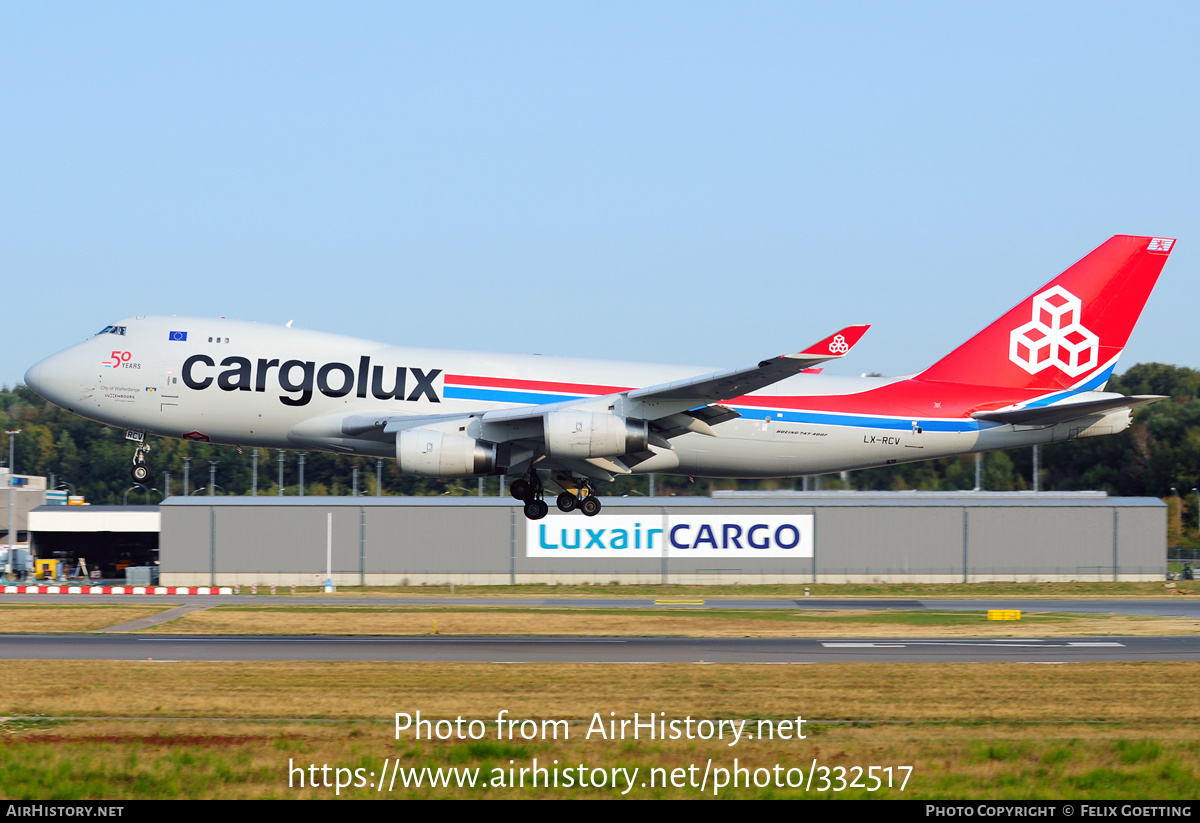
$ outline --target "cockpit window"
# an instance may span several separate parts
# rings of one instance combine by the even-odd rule
[[[121,326],[109,325],[96,334],[114,334],[122,336],[126,335],[126,326]]]

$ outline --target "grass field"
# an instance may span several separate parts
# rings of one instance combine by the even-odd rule
[[[141,604],[136,601],[130,604],[78,604],[64,605],[49,603],[0,603],[0,621],[4,633],[36,633],[87,632],[154,615],[170,609],[171,605]]]
[[[249,635],[500,635],[758,637],[996,637],[1193,634],[1200,630],[1200,619],[1110,614],[1022,613],[1021,621],[988,621],[985,613],[929,610],[761,610],[656,608],[596,609],[387,605],[305,605],[303,600],[277,600],[258,605],[215,605],[139,631],[160,634]],[[169,610],[170,604],[143,607],[97,604],[45,604],[0,604],[0,618],[10,633],[78,633],[112,627]]]
[[[1005,664],[666,665],[200,662],[13,661],[0,668],[0,798],[13,799],[440,797],[587,798],[714,797],[714,784],[745,768],[741,786],[719,786],[717,797],[883,797],[965,799],[1194,799],[1200,780],[1200,729],[1193,721],[1192,697],[1200,687],[1200,663],[1027,665]],[[1030,614],[1018,623],[988,622],[979,611],[584,609],[353,604],[357,597],[344,591],[346,601],[329,607],[282,595],[249,605],[219,605],[144,631],[159,633],[432,634],[487,634],[775,636],[1037,636],[1193,633],[1197,620],[1109,615]],[[1157,584],[1018,584],[960,587],[882,586],[810,587],[810,597],[1186,597]],[[592,724],[634,716],[746,723],[743,731],[803,716],[805,739],[742,739],[732,746],[727,724],[720,739],[603,739]],[[87,632],[162,612],[175,602],[147,604],[0,604],[11,631]],[[456,595],[630,595],[642,597],[803,596],[804,587],[530,587],[455,591]],[[478,720],[479,740],[442,724],[450,739],[416,739],[410,729],[395,735],[395,712],[418,713],[428,721]],[[498,737],[495,721],[500,711],[533,729],[554,729],[559,739]],[[558,787],[530,786],[535,758],[537,769],[557,768]],[[391,593],[448,596],[450,587],[415,587]],[[606,786],[565,786],[581,766],[589,784],[603,774]],[[474,788],[456,785],[474,775]],[[875,792],[870,774],[884,782]]]
[[[166,634],[427,635],[509,635],[782,637],[921,636],[950,637],[994,637],[1191,634],[1200,631],[1200,619],[1121,615],[1091,615],[1023,613],[1021,621],[988,621],[984,612],[849,610],[814,611],[766,610],[579,609],[428,606],[305,606],[279,603],[266,606],[226,605],[190,614],[143,631]]]
[[[941,583],[811,584],[637,585],[625,584],[593,585],[556,585],[542,584],[470,586],[431,585],[413,586],[356,586],[339,588],[338,595],[346,598],[390,595],[407,597],[459,595],[473,597],[584,597],[588,596],[673,597],[713,597],[846,598],[858,597],[881,598],[950,598],[973,599],[999,597],[1053,598],[1074,597],[1168,597],[1200,595],[1200,581],[1174,581],[1174,589],[1166,589],[1163,582],[1051,582]],[[320,587],[297,587],[297,596],[323,595]],[[266,597],[271,596],[269,587],[259,586],[256,594]],[[276,596],[290,596],[290,587],[278,587]],[[238,593],[251,594],[251,587],[241,586]]]
[[[0,670],[0,711],[11,718],[0,725],[0,794],[9,799],[176,797],[333,797],[334,788],[299,788],[292,767],[323,766],[380,773],[386,759],[405,768],[482,769],[484,780],[557,760],[560,768],[640,770],[627,797],[698,797],[703,769],[751,768],[816,770],[816,788],[722,788],[721,797],[1091,798],[1193,799],[1200,774],[1200,739],[1188,698],[1200,688],[1200,664],[1078,664],[1069,666],[824,664],[819,666],[466,664],[122,663],[36,661]],[[753,730],[758,720],[806,719],[804,740],[648,740],[584,738],[595,714],[606,720],[663,711],[664,719],[745,719]],[[620,797],[620,788],[471,788],[402,786],[403,775],[389,793],[373,787],[342,789],[341,797]],[[423,718],[488,721],[482,739],[417,740],[407,730],[396,739],[393,714],[420,710]],[[566,738],[497,740],[494,718],[504,708],[515,719],[567,720]],[[850,783],[857,767],[893,767],[894,788],[836,790],[839,766]],[[679,768],[684,782],[692,765],[696,786],[641,786],[654,768],[665,779]],[[900,765],[913,767],[904,792],[899,791]],[[712,797],[714,771],[703,794]]]

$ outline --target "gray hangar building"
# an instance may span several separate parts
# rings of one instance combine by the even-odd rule
[[[604,498],[604,510],[594,518],[555,510],[539,522],[526,520],[517,501],[499,498],[305,497],[172,497],[161,503],[161,585],[320,585],[329,575],[337,586],[374,585],[557,583],[724,583],[1074,581],[1162,580],[1166,570],[1166,505],[1159,499],[1108,497],[1101,493],[880,492],[800,492],[792,493],[732,493],[711,498]]]

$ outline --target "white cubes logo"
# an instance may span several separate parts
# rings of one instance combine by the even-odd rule
[[[1096,367],[1098,360],[1098,337],[1081,324],[1080,319],[1082,305],[1080,299],[1061,287],[1055,286],[1033,298],[1033,316],[1031,321],[1013,330],[1010,336],[1010,360],[1030,374],[1035,374],[1052,365],[1056,366],[1070,377],[1076,377]]]
[[[845,338],[842,334],[837,334],[829,344],[829,351],[833,354],[837,355],[844,354],[849,350],[849,346]]]

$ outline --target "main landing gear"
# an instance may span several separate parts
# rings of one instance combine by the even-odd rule
[[[533,470],[527,475],[513,481],[510,488],[510,493],[512,497],[524,502],[524,515],[531,520],[538,520],[544,518],[550,509],[543,499],[543,488],[539,477]]]
[[[571,474],[555,472],[551,478],[565,490],[557,497],[556,504],[561,511],[568,512],[577,509],[586,516],[593,517],[601,511],[601,503],[590,481],[585,478],[577,478]]]
[[[553,480],[565,490],[556,497],[556,507],[563,512],[570,512],[577,509],[587,516],[594,516],[601,511],[602,505],[590,481],[556,473]],[[524,513],[529,520],[539,520],[545,517],[549,510],[549,506],[543,498],[544,491],[540,479],[534,471],[527,475],[514,480],[511,486],[511,493],[514,498],[525,502]]]
[[[147,484],[153,477],[153,473],[146,461],[146,455],[150,450],[149,444],[143,442],[136,446],[133,458],[133,465],[130,471],[131,476],[134,482],[140,484]]]

